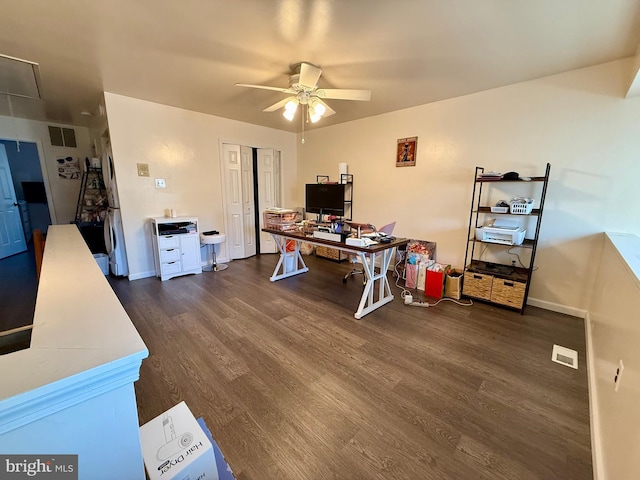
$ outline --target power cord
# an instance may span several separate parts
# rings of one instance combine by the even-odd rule
[[[444,297],[440,299],[433,303],[430,303],[422,301],[413,301],[413,296],[409,293],[404,296],[404,304],[408,306],[427,307],[435,307],[440,303],[444,301],[450,301],[458,305],[468,307],[473,305],[473,301],[469,299],[469,303],[464,303],[452,298]]]

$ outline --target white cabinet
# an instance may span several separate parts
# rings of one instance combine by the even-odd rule
[[[198,274],[202,272],[200,257],[200,249],[198,223],[198,217],[182,217],[174,218],[159,217],[151,219],[156,276],[160,277],[162,281],[178,276],[188,274]]]

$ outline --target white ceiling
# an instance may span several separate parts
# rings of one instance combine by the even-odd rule
[[[640,42],[640,0],[171,0],[0,0],[3,21],[0,30],[0,53],[40,63],[43,100],[13,99],[15,116],[87,126],[91,118],[79,115],[82,110],[97,112],[102,90],[289,131],[300,131],[300,116],[291,124],[279,112],[263,113],[262,109],[285,97],[277,92],[234,87],[235,82],[287,87],[291,64],[305,60],[323,68],[319,87],[371,89],[371,102],[327,100],[337,114],[318,122],[317,126],[330,125],[632,56]],[[0,114],[9,115],[6,98],[0,98]]]

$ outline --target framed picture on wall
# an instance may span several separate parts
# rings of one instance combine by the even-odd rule
[[[412,166],[416,166],[417,141],[418,137],[411,137],[407,138],[397,139],[396,162],[396,167]]]

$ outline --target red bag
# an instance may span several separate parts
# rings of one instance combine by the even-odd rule
[[[446,265],[435,263],[427,269],[426,275],[425,296],[439,299],[443,297],[444,283],[446,272],[450,269],[450,265]]]

